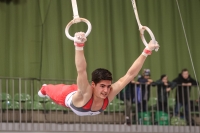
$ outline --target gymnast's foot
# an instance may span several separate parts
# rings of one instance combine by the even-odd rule
[[[47,96],[45,91],[44,87],[48,85],[44,84],[43,84],[41,89],[38,91],[38,95],[41,97],[46,97]]]

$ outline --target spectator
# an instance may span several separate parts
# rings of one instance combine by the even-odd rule
[[[133,79],[125,88],[125,95],[126,99],[125,97],[126,111],[126,124],[129,125],[131,124],[132,120],[132,105],[135,101],[134,102],[135,94],[135,87],[137,83],[138,85],[138,82],[135,82]]]
[[[164,74],[162,75],[161,75],[160,79],[155,82],[154,81],[154,85],[158,86],[157,87],[158,103],[158,109],[159,111],[163,111],[167,113],[168,113],[168,99],[171,89],[173,89],[175,87],[176,83],[172,82],[169,81],[167,76],[168,75]]]
[[[136,89],[138,109],[138,112],[146,112],[147,110],[147,103],[149,99],[150,95],[150,86],[153,81],[150,77],[150,70],[148,69],[144,69],[144,70],[141,77],[137,79],[139,80],[137,81],[141,84],[139,85],[138,85]]]
[[[188,70],[187,69],[183,69],[181,73],[178,75],[179,76],[172,81],[175,82],[176,82],[178,86],[177,85],[176,94],[176,100],[175,111],[175,115],[178,115],[181,107],[183,106],[184,111],[185,115],[186,121],[189,122],[189,106],[188,106],[190,101],[189,100],[190,92],[192,85],[197,85],[197,81],[196,81],[192,78],[191,77],[189,74]]]

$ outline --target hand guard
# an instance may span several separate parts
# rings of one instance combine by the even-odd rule
[[[74,39],[74,45],[76,46],[77,50],[80,49],[78,50],[83,50],[84,44],[87,40],[87,39],[84,32],[77,32],[76,34],[75,32]]]
[[[151,40],[148,45],[149,46],[145,46],[147,47],[143,50],[142,55],[146,56],[146,58],[149,54],[150,56],[152,52],[152,50],[156,50],[157,49],[158,50],[159,49],[159,45],[157,41],[155,41]]]

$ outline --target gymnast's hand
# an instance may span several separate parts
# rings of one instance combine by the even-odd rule
[[[84,32],[77,32],[76,34],[75,32],[74,39],[74,45],[78,47],[83,47],[85,42],[87,41],[87,39]]]
[[[142,56],[143,55],[147,57],[149,55],[151,55],[152,51],[155,50],[157,51],[159,48],[160,47],[157,41],[151,40],[148,45],[149,46],[145,46],[147,47],[143,50]]]
[[[159,45],[157,41],[155,41],[151,40],[146,48],[151,51],[158,49],[159,49],[160,46]]]

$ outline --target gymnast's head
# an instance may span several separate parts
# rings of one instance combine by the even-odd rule
[[[96,85],[97,84],[102,80],[107,80],[112,82],[112,73],[108,70],[103,68],[99,68],[95,70],[92,72],[92,83],[93,81]]]
[[[94,88],[94,92],[98,97],[102,98],[106,98],[108,95],[111,89],[112,80],[112,76],[111,72],[106,69],[100,68],[97,69],[92,72],[92,85],[91,83],[93,90]]]

